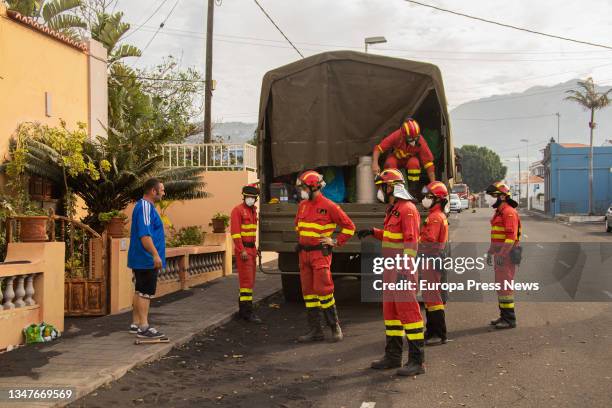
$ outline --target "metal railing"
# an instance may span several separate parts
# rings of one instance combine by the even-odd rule
[[[207,170],[213,171],[228,170],[256,170],[256,147],[247,143],[241,144],[230,144],[208,143],[206,144],[166,144],[162,146],[163,166],[167,168],[186,167],[203,167]]]

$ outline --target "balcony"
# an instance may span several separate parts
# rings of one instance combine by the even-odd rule
[[[208,143],[204,144],[167,144],[162,146],[163,166],[167,168],[188,167],[203,167],[207,171],[220,171],[245,170],[256,171],[257,167],[256,151],[256,147],[250,144],[233,144]]]

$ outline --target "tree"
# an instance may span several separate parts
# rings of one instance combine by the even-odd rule
[[[504,179],[506,175],[507,169],[502,163],[498,154],[486,147],[473,145],[464,145],[456,151],[461,157],[461,174],[464,182],[469,186],[472,191],[477,192],[484,191],[492,182]]]
[[[87,23],[74,13],[78,8],[82,6],[81,0],[6,0],[9,9],[18,12],[23,15],[34,19],[53,30],[72,38],[78,38],[78,29],[83,29],[87,27]]]
[[[204,190],[205,184],[200,177],[205,168],[184,167],[168,169],[162,168],[161,156],[155,155],[137,164],[132,163],[129,156],[116,151],[107,142],[107,138],[87,139],[82,142],[82,154],[86,161],[89,172],[97,172],[98,178],[92,177],[85,172],[75,173],[64,173],[58,159],[59,152],[41,139],[28,140],[25,170],[30,174],[46,177],[59,185],[66,179],[65,187],[82,199],[87,208],[88,213],[83,221],[99,231],[103,228],[97,217],[101,213],[125,209],[129,204],[142,196],[142,186],[145,180],[151,177],[157,177],[164,182],[167,200],[182,200],[208,197]]]
[[[605,92],[601,93],[597,92],[593,79],[590,77],[583,81],[578,81],[577,84],[580,89],[566,91],[569,95],[564,99],[575,102],[582,106],[585,111],[590,111],[590,120],[589,124],[590,132],[589,163],[589,170],[588,174],[589,180],[589,215],[594,215],[593,204],[593,141],[595,125],[595,111],[602,109],[610,104],[610,100],[608,95],[612,92],[612,88]]]

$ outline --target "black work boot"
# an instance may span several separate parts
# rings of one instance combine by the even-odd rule
[[[371,368],[376,369],[383,369],[396,368],[401,367],[402,359],[403,336],[386,336],[386,340],[385,353],[382,359],[375,361],[371,363]]]
[[[321,324],[320,308],[316,307],[307,309],[307,320],[309,328],[309,332],[304,335],[298,337],[297,341],[302,343],[320,341],[324,340],[324,336]]]
[[[445,319],[445,313],[444,309],[431,311],[427,310],[426,315],[427,323],[426,321],[425,342],[426,346],[444,344],[447,342],[447,333]]]
[[[332,337],[333,341],[337,342],[343,340],[343,334],[339,322],[336,306],[334,305],[322,310],[326,320],[327,325],[331,328]]]
[[[497,329],[507,329],[516,327],[516,316],[514,306],[514,299],[509,297],[500,297],[499,302],[500,318],[496,321],[490,323]]]
[[[253,310],[253,305],[252,301],[239,301],[239,317],[248,322],[258,324],[262,323],[261,319],[257,316],[255,314]]]
[[[414,376],[425,373],[424,362],[424,340],[408,340],[409,357],[407,362],[405,366],[397,370],[397,375],[404,376]]]

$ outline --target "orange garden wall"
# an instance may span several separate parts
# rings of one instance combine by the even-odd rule
[[[233,207],[242,201],[241,189],[245,185],[256,181],[257,177],[256,173],[251,171],[209,171],[204,173],[203,178],[206,183],[205,191],[212,195],[210,198],[177,202],[173,203],[169,208],[166,213],[176,229],[186,226],[195,225],[200,225],[208,232],[212,232],[212,227],[208,225],[213,215],[219,212],[229,215]]]

